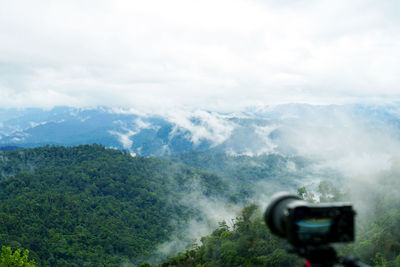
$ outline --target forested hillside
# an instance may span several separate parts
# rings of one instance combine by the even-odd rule
[[[98,145],[86,145],[71,148],[61,147],[46,147],[0,153],[1,178],[0,187],[0,244],[18,248],[29,249],[31,255],[40,266],[85,266],[118,265],[124,262],[133,262],[139,257],[147,257],[157,244],[168,239],[169,235],[187,219],[202,216],[199,212],[178,200],[190,193],[193,184],[199,184],[196,189],[208,196],[223,195],[223,183],[218,176],[154,158],[133,157],[129,154],[117,150],[107,149]]]
[[[191,248],[164,262],[162,266],[288,266],[302,265],[302,260],[285,252],[286,243],[270,235],[261,217],[262,211],[253,203],[235,215],[234,209],[226,210],[224,206],[239,207],[262,193],[267,194],[277,189],[278,184],[286,188],[292,188],[316,173],[310,172],[310,162],[304,159],[271,154],[254,157],[194,152],[160,158],[135,156],[123,151],[107,149],[100,145],[83,145],[75,147],[61,147],[49,146],[31,149],[18,149],[0,152],[0,244],[14,249],[28,249],[30,256],[38,266],[115,266],[140,264],[149,260],[154,264],[161,262],[166,254],[183,251],[192,238],[198,238],[198,228],[205,227],[206,233],[212,233],[200,239],[200,243],[193,242]],[[400,262],[400,196],[395,188],[399,188],[400,163],[394,160],[391,168],[374,176],[351,180],[346,188],[337,188],[334,180],[321,182],[317,189],[299,188],[298,193],[305,198],[318,196],[320,201],[344,200],[353,202],[358,213],[356,243],[339,247],[340,254],[355,254],[365,262],[374,266],[398,266]],[[219,227],[213,231],[207,217],[216,215],[222,218],[234,216],[233,220],[221,219]],[[335,172],[323,172],[325,178],[333,177]]]
[[[378,174],[355,178],[350,184],[346,199],[354,203],[357,209],[358,214],[357,219],[357,237],[356,242],[343,249],[342,253],[352,253],[356,255],[365,262],[371,265],[382,267],[400,266],[400,196],[399,192],[400,184],[400,163],[399,158],[393,158],[389,169],[382,171]]]
[[[354,186],[342,192],[330,182],[320,182],[317,191],[313,193],[308,191],[303,187],[298,189],[298,195],[308,201],[314,201],[317,194],[320,201],[325,202],[343,201],[344,200],[353,202],[358,213],[356,217],[356,239],[354,243],[344,244],[338,244],[336,248],[339,255],[356,255],[362,262],[374,267],[400,267],[400,196],[396,189],[400,186],[398,177],[400,173],[398,161],[394,163],[391,169],[382,173],[376,177],[369,177],[361,184],[357,182]],[[176,266],[280,266],[304,266],[304,260],[293,254],[288,254],[286,249],[290,248],[287,242],[270,234],[262,217],[262,211],[255,205],[250,205],[243,209],[241,213],[232,224],[224,221],[208,236],[201,238],[201,243],[157,266],[161,267]]]
[[[277,190],[293,190],[304,184],[308,177],[313,177],[316,175],[310,167],[311,162],[305,158],[292,156],[284,156],[280,154],[265,154],[257,156],[235,155],[230,155],[222,153],[212,153],[194,151],[190,152],[164,156],[168,160],[212,172],[226,179],[233,190],[240,191],[242,196],[246,196],[252,199],[257,193],[270,195]],[[323,176],[328,179],[333,173],[325,171]],[[261,193],[260,190],[266,190]],[[335,178],[339,178],[336,174]]]
[[[166,0],[12,1],[0,0],[0,267],[65,267],[198,267],[303,266],[303,258],[288,253],[286,241],[272,235],[263,221],[263,213],[276,193],[295,194],[319,207],[300,207],[287,199],[278,204],[267,221],[273,221],[282,236],[285,227],[291,242],[305,247],[295,248],[302,255],[330,258],[331,247],[321,252],[318,241],[353,240],[352,244],[333,244],[340,255],[354,255],[372,267],[400,267],[400,0],[336,0],[208,0],[204,1]],[[355,233],[343,231],[353,224],[352,218],[338,215],[355,215]],[[351,202],[353,206],[330,203],[332,210],[318,202]]]
[[[257,266],[303,266],[304,261],[293,255],[286,252],[285,249],[289,246],[286,242],[271,235],[262,219],[261,212],[258,207],[254,205],[250,205],[243,209],[241,213],[234,221],[232,225],[229,225],[225,222],[221,222],[219,227],[208,236],[201,238],[201,245],[197,246],[166,261],[158,266],[164,267],[173,266]]]

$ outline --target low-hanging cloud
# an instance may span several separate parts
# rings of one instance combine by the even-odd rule
[[[174,129],[170,135],[172,138],[178,131],[188,131],[189,135],[186,137],[195,145],[199,145],[201,141],[206,141],[210,143],[212,148],[222,143],[227,140],[230,136],[236,125],[225,118],[225,117],[217,113],[212,113],[200,110],[194,112],[190,112],[182,110],[176,110],[168,113],[167,119],[175,125]]]
[[[289,126],[285,129],[286,139],[285,139],[298,154],[313,159],[321,164],[320,167],[325,168],[330,166],[333,169],[338,169],[348,176],[372,173],[390,168],[389,162],[393,156],[397,155],[400,145],[399,139],[394,129],[389,125],[375,121],[363,122],[361,117],[352,117],[352,113],[339,112],[340,114],[328,116],[321,115],[320,119],[328,120],[323,123],[321,121],[308,123],[307,120],[311,119],[316,120],[316,117],[309,118],[303,117],[296,126]]]
[[[129,151],[132,155],[136,155],[137,154],[133,152],[132,145],[133,147],[133,142],[132,137],[139,133],[141,130],[146,129],[157,127],[158,126],[153,126],[149,123],[144,121],[140,118],[138,118],[133,121],[133,125],[126,125],[121,121],[116,121],[113,123],[119,123],[123,125],[120,125],[122,129],[120,130],[111,130],[110,129],[109,134],[116,136],[118,140],[121,144],[123,148]]]
[[[121,144],[123,148],[133,153],[132,148],[133,142],[131,139],[131,137],[138,133],[137,132],[130,130],[125,130],[125,132],[111,131],[109,131],[110,134],[116,136],[118,140]]]
[[[399,105],[378,106],[358,105],[341,105],[323,106],[301,105],[284,105],[275,107],[261,108],[251,116],[249,110],[240,114],[222,115],[214,112],[198,111],[194,112],[176,111],[165,116],[176,128],[170,135],[176,134],[178,130],[189,133],[187,138],[195,144],[204,141],[214,142],[214,148],[221,148],[228,152],[230,147],[237,154],[255,155],[264,154],[275,154],[282,158],[282,165],[270,165],[272,174],[279,168],[284,169],[271,178],[261,179],[251,184],[255,190],[247,200],[257,204],[264,209],[273,193],[284,190],[295,193],[297,188],[303,186],[316,191],[321,180],[329,180],[343,192],[348,191],[352,193],[346,200],[352,201],[359,214],[359,220],[366,218],[374,213],[375,202],[387,198],[398,199],[399,185],[396,181],[388,185],[389,181],[400,174],[399,167],[400,136],[398,133]],[[171,235],[170,240],[160,245],[154,253],[159,256],[184,250],[192,240],[208,234],[223,220],[229,222],[238,215],[241,205],[231,205],[227,199],[209,198],[202,194],[200,185],[194,183],[186,196],[178,201],[196,210],[203,219],[190,218],[185,226],[181,224],[177,234]],[[139,121],[135,125],[146,127],[152,127],[145,121]],[[239,142],[241,146],[229,146]],[[240,189],[229,188],[233,192]]]
[[[170,236],[168,241],[158,245],[154,252],[153,256],[149,259],[151,262],[155,262],[161,258],[175,255],[177,251],[183,251],[191,245],[195,245],[200,243],[200,238],[209,234],[215,229],[217,228],[219,223],[224,221],[231,227],[235,219],[238,215],[243,205],[234,205],[223,198],[205,196],[202,191],[202,187],[199,182],[194,180],[190,186],[189,192],[178,201],[190,209],[191,209],[196,211],[197,215],[196,218],[190,218],[186,224],[180,226],[175,233]],[[175,198],[173,201],[177,201]]]

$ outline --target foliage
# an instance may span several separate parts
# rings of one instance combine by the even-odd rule
[[[343,250],[347,253],[352,253],[359,257],[362,261],[373,266],[395,267],[400,266],[400,194],[397,192],[400,187],[400,161],[393,160],[391,169],[384,171],[373,177],[368,177],[369,181],[373,185],[369,187],[365,181],[350,189],[347,195],[351,196],[359,191],[365,199],[359,200],[355,199],[356,204],[359,202],[364,207],[360,212],[358,220],[357,235],[356,242]]]
[[[270,180],[279,176],[285,180],[288,183],[293,185],[293,178],[285,177],[281,174],[288,174],[288,168],[287,164],[293,161],[300,170],[305,167],[308,163],[304,158],[296,157],[287,157],[277,154],[265,154],[257,156],[253,156],[237,155],[237,156],[219,153],[214,154],[203,152],[194,151],[184,153],[167,156],[165,157],[174,162],[184,163],[185,165],[211,171],[214,173],[228,177],[232,180],[245,181],[257,181],[261,179],[266,179]]]
[[[148,257],[157,245],[165,241],[189,219],[201,219],[201,214],[181,200],[192,194],[195,186],[205,196],[227,198],[233,203],[249,199],[257,183],[264,180],[273,183],[276,179],[288,186],[295,186],[291,179],[296,179],[286,170],[290,159],[277,155],[269,155],[253,157],[193,152],[162,158],[133,157],[129,154],[97,145],[84,145],[76,147],[59,147],[49,146],[32,149],[20,149],[0,152],[0,243],[8,246],[6,255],[29,259],[17,249],[28,248],[30,257],[40,266],[118,266],[125,262],[139,263]],[[357,234],[355,244],[338,247],[341,255],[355,254],[364,262],[376,266],[400,266],[400,198],[397,190],[400,186],[400,164],[394,163],[394,168],[373,178],[374,184],[370,189],[361,183],[347,191],[339,190],[334,182],[326,180],[320,183],[315,192],[303,187],[298,188],[298,195],[305,200],[326,202],[342,200],[355,202],[357,208],[357,199],[352,198],[359,190],[365,198],[361,203],[368,201],[368,212],[357,217]],[[254,205],[249,205],[233,222],[224,222],[208,236],[202,238],[201,243],[161,264],[160,266],[291,266],[303,262],[296,257],[285,252],[285,242],[269,234],[259,211]],[[301,159],[292,158],[299,173],[308,163]],[[144,262],[140,266],[151,266]]]
[[[278,187],[286,190],[298,188],[298,184],[305,172],[310,172],[309,166],[310,162],[303,158],[292,156],[288,157],[277,154],[265,154],[256,156],[236,155],[231,155],[220,153],[212,153],[193,151],[184,153],[165,156],[166,159],[193,167],[206,170],[216,174],[224,178],[229,187],[229,191],[236,192],[232,200],[237,201],[245,200],[250,203],[256,194],[273,194]]]
[[[133,262],[139,257],[147,257],[158,243],[166,240],[170,235],[186,218],[200,216],[196,211],[178,201],[189,193],[193,184],[198,184],[203,194],[210,196],[222,194],[223,184],[218,176],[155,158],[132,157],[130,154],[96,145],[85,145],[76,147],[49,147],[3,152],[3,171],[20,172],[9,178],[4,178],[0,183],[0,242],[15,248],[27,248],[37,263],[44,266],[117,266],[123,261]]]
[[[177,266],[269,266],[291,266],[295,265],[302,266],[302,260],[293,255],[287,253],[284,248],[287,244],[282,240],[271,235],[261,217],[260,210],[255,205],[251,205],[244,208],[240,216],[236,218],[231,227],[228,226],[226,222],[221,222],[219,228],[215,229],[211,235],[201,238],[202,245],[178,255],[159,265],[160,267]]]
[[[161,267],[176,266],[291,266],[295,265],[302,266],[302,261],[296,257],[285,252],[283,241],[271,235],[262,220],[259,210],[253,206],[249,206],[244,209],[231,228],[224,222],[210,235],[201,239],[202,245],[196,248],[179,254],[160,265]],[[357,218],[356,242],[348,245],[342,245],[336,246],[340,255],[355,255],[363,262],[376,267],[400,267],[400,213],[399,196],[392,187],[399,188],[400,182],[396,179],[400,174],[400,170],[384,174],[376,180],[373,190],[375,195],[379,199],[370,206],[373,216]],[[316,192],[311,192],[304,187],[298,188],[298,194],[302,199],[315,202],[317,194],[320,202],[327,202],[347,200],[351,194],[351,190],[343,193],[331,182],[324,181],[319,184]],[[373,192],[369,191],[371,197]]]
[[[316,194],[321,202],[348,201],[354,202],[356,210],[361,205],[366,209],[362,210],[360,216],[356,216],[356,237],[355,242],[351,244],[338,246],[339,254],[344,255],[348,255],[352,254],[356,256],[363,262],[372,266],[396,267],[400,265],[400,198],[397,190],[400,186],[398,178],[400,174],[400,164],[394,161],[392,169],[381,173],[372,177],[368,177],[373,186],[369,187],[362,183],[356,183],[354,187],[347,189],[346,192],[341,192],[332,182],[326,181],[322,181],[319,185]],[[298,189],[298,195],[302,198],[308,201],[315,201],[315,195],[304,187]],[[361,200],[354,196],[357,191],[361,191],[361,195],[368,200]]]
[[[28,250],[24,250],[23,254],[21,256],[21,251],[22,250],[18,249],[13,252],[11,248],[10,247],[2,246],[0,258],[0,266],[3,267],[35,267],[35,263],[34,260],[30,260],[28,259],[29,255],[29,251]]]

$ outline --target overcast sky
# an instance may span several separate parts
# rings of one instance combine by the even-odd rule
[[[311,0],[274,1],[249,0],[145,0],[72,0],[64,1],[42,0],[0,0],[0,107],[51,107],[55,105],[86,106],[100,105],[130,107],[141,109],[166,109],[174,107],[204,108],[214,110],[236,110],[245,106],[296,102],[318,104],[379,101],[398,101],[400,97],[400,1]]]

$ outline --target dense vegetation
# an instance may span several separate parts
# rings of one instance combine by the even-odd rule
[[[248,202],[254,200],[255,195],[268,195],[272,194],[278,190],[293,190],[301,186],[305,178],[310,176],[312,177],[320,174],[314,174],[312,168],[309,168],[312,163],[304,158],[291,156],[291,157],[284,156],[277,154],[268,154],[255,156],[237,155],[230,155],[218,153],[210,153],[193,151],[184,153],[167,156],[164,157],[171,161],[185,164],[185,165],[209,171],[225,179],[230,191],[236,191],[241,198],[245,197]],[[334,177],[338,177],[337,173],[334,173],[330,170],[323,173],[323,176],[327,178]]]
[[[352,200],[359,209],[357,239],[355,243],[343,250],[343,253],[353,253],[365,262],[371,265],[382,267],[400,266],[400,196],[399,192],[400,186],[400,160],[392,160],[392,167],[388,170],[382,172],[375,176],[365,177],[353,184],[347,195],[347,199]]]
[[[285,251],[286,243],[270,234],[265,224],[262,219],[260,210],[254,205],[250,205],[243,209],[241,215],[236,218],[230,228],[226,222],[221,222],[219,227],[211,233],[212,234],[201,239],[202,246],[195,246],[191,249],[172,258],[160,265],[161,267],[176,266],[253,266],[292,266],[297,265],[301,266],[302,260],[293,255],[289,254]]]
[[[0,244],[10,248],[2,254],[16,258],[25,256],[11,251],[27,248],[30,252],[29,260],[33,259],[38,266],[116,266],[141,263],[149,258],[160,243],[168,241],[172,234],[182,239],[185,234],[182,227],[190,220],[201,220],[204,214],[184,201],[198,192],[209,199],[224,198],[228,204],[250,199],[257,183],[264,180],[271,182],[277,180],[287,186],[295,186],[291,179],[306,175],[308,162],[299,158],[287,158],[277,155],[268,155],[255,157],[209,154],[200,152],[188,153],[162,158],[133,157],[128,153],[96,145],[85,145],[76,147],[59,147],[49,146],[32,149],[12,149],[0,152]],[[352,185],[349,189],[338,189],[329,182],[322,182],[317,188],[317,192],[308,190],[304,187],[299,188],[298,193],[301,197],[311,200],[318,196],[320,201],[332,201],[341,200],[352,201],[360,211],[357,220],[357,238],[355,243],[337,248],[341,254],[354,254],[364,262],[374,266],[400,266],[400,195],[397,190],[400,186],[400,164],[394,161],[391,169]],[[201,238],[199,246],[194,242],[191,248],[164,262],[160,266],[302,266],[302,260],[285,252],[287,244],[269,233],[261,217],[261,211],[254,205],[248,205],[234,221],[221,223],[210,235]],[[295,164],[295,170],[290,172],[290,164]]]
[[[309,162],[303,158],[299,157],[287,157],[277,154],[267,154],[256,156],[236,155],[232,155],[217,153],[210,153],[193,151],[164,157],[174,162],[179,162],[189,166],[210,171],[214,173],[228,177],[232,180],[246,181],[246,183],[266,179],[273,181],[276,177],[284,178],[284,182],[294,185],[293,177],[285,177],[288,173],[293,174],[288,167],[288,163],[291,162],[298,168],[296,176],[301,175],[301,170],[305,168]]]
[[[35,267],[35,263],[34,260],[29,259],[29,252],[28,250],[24,250],[21,256],[21,250],[19,249],[12,251],[11,247],[2,246],[0,256],[0,266],[3,267]]]
[[[46,147],[0,153],[0,166],[3,179],[0,183],[0,243],[14,248],[23,248],[31,250],[31,255],[39,265],[76,266],[85,266],[118,265],[124,261],[129,262],[149,254],[156,245],[167,239],[171,232],[186,218],[199,216],[196,211],[178,201],[182,196],[190,193],[192,183],[200,183],[200,189],[206,195],[211,196],[222,193],[223,184],[217,176],[155,158],[132,157],[126,153],[96,145],[86,145],[71,148],[61,147]]]
[[[400,267],[400,196],[396,189],[400,187],[400,182],[397,178],[400,174],[400,168],[395,167],[391,170],[383,173],[377,177],[373,177],[374,186],[371,188],[361,184],[356,188],[342,192],[331,183],[325,181],[320,183],[316,195],[303,187],[298,189],[298,195],[306,200],[315,202],[316,196],[320,196],[318,201],[329,202],[343,200],[349,200],[354,192],[361,189],[361,194],[367,199],[368,208],[357,218],[356,241],[350,244],[342,244],[336,246],[339,255],[355,255],[363,262],[376,267]],[[201,239],[201,245],[181,253],[159,265],[159,267],[178,266],[291,266],[304,266],[303,261],[292,254],[288,254],[285,249],[289,247],[284,241],[271,235],[262,219],[261,213],[256,206],[252,205],[246,207],[230,228],[225,222],[220,222],[220,227],[214,230],[212,234]],[[362,199],[354,200],[356,207],[360,204],[356,201],[365,201]]]

